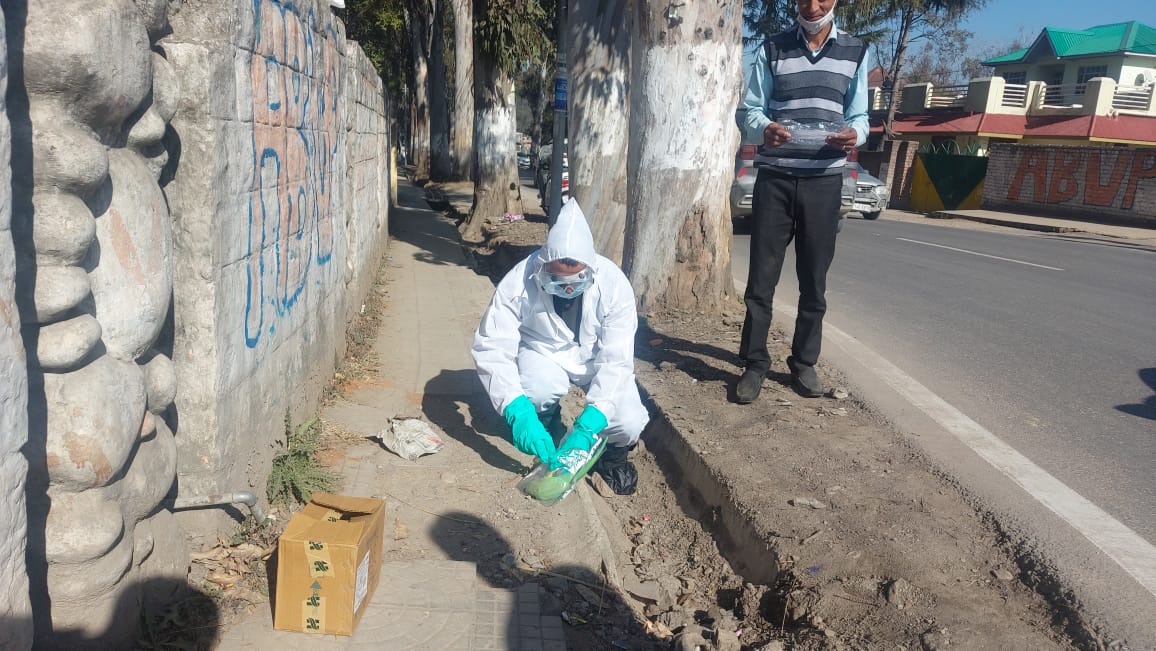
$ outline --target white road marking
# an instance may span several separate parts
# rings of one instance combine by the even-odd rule
[[[1064,269],[998,256],[978,252],[944,245],[900,237],[896,237],[897,240],[950,250],[963,253],[994,259],[1040,268],[1057,271],[1064,271]]]
[[[1148,592],[1156,598],[1156,547],[1128,527],[1045,471],[1009,445],[857,339],[829,323],[824,323],[824,335],[840,345],[902,396],[1046,507],[1069,524],[1116,563]],[[773,309],[785,315],[793,322],[797,314],[795,307],[776,300]]]

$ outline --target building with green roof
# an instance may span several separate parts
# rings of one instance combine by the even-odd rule
[[[1096,77],[1112,78],[1120,86],[1142,86],[1156,82],[1156,28],[1136,21],[1129,21],[1075,30],[1045,27],[1030,47],[1018,50],[984,61],[984,65],[995,68],[995,74],[1012,84],[1023,84],[1034,81],[1044,82],[1050,86],[1073,86],[1083,84]]]
[[[1046,27],[1029,47],[989,59],[983,63],[995,70],[993,76],[969,80],[967,85],[936,86],[931,83],[904,84],[891,130],[907,140],[982,154],[995,142],[1082,146],[1125,145],[1156,146],[1156,28],[1134,21],[1074,30]],[[868,105],[872,115],[872,137],[882,137],[888,89],[869,87]]]

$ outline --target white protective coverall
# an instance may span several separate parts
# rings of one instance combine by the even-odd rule
[[[544,246],[516,265],[499,283],[476,331],[472,351],[478,374],[495,408],[501,415],[509,403],[524,393],[542,414],[553,408],[574,384],[585,389],[588,403],[602,412],[609,423],[603,432],[608,445],[628,447],[636,442],[650,417],[640,398],[634,374],[634,340],[637,327],[635,296],[626,276],[613,261],[595,253],[590,227],[573,197],[564,206]],[[537,271],[548,262],[569,257],[585,264],[594,271],[594,284],[575,300],[583,300],[578,343],[574,341],[574,334],[554,309],[553,296],[544,290],[537,279]]]

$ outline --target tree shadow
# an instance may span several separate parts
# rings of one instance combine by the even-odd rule
[[[423,391],[422,410],[425,416],[448,436],[457,440],[476,452],[483,461],[498,469],[522,475],[530,469],[521,462],[511,457],[491,442],[491,438],[508,439],[508,425],[495,411],[474,369],[452,370],[446,369],[428,381]]]
[[[1152,390],[1154,395],[1147,397],[1143,403],[1118,405],[1115,409],[1127,414],[1151,420],[1156,420],[1156,367],[1142,369],[1138,371],[1139,378]]]
[[[626,648],[637,649],[660,648],[637,619],[624,596],[612,587],[592,568],[578,565],[565,565],[536,569],[525,566],[513,546],[494,526],[472,514],[451,511],[443,518],[437,518],[431,528],[431,537],[451,560],[474,563],[479,576],[486,587],[515,591],[508,601],[508,613],[501,613],[502,608],[485,607],[489,600],[479,597],[478,633],[484,633],[486,611],[493,611],[496,618],[505,617],[504,623],[495,620],[494,628],[504,627],[504,639],[485,640],[510,650],[531,649],[553,651]],[[577,626],[562,626],[563,611],[574,622]]]
[[[702,358],[710,358],[729,366],[742,367],[742,361],[736,352],[723,349],[710,344],[686,340],[654,329],[644,322],[640,322],[640,326],[636,337],[635,358],[652,363],[657,369],[665,362],[672,364],[698,381],[737,380],[738,375],[734,373],[707,362]],[[657,339],[662,342],[652,346],[650,342]]]
[[[744,364],[737,352],[728,350],[706,343],[691,341],[666,334],[652,328],[644,322],[640,322],[635,349],[636,358],[651,363],[660,371],[671,365],[699,382],[721,381],[727,386],[727,400],[733,403],[737,402],[736,389]],[[772,369],[764,375],[768,379],[789,388],[794,385],[790,373]],[[723,368],[710,363],[702,358],[710,358],[722,363]],[[661,339],[661,343],[651,346],[650,341]],[[729,371],[726,367],[736,367],[739,373]]]
[[[410,185],[398,185],[397,206],[392,210],[389,222],[390,236],[395,239],[412,245],[421,250],[413,256],[420,261],[437,265],[456,265],[478,271],[470,262],[454,225],[444,216],[425,207],[426,201],[422,190]]]
[[[132,648],[144,650],[181,649],[192,651],[208,651],[218,644],[221,631],[220,609],[210,596],[190,586],[187,582],[169,578],[153,578],[118,586],[119,595],[115,604],[111,623],[102,630],[58,628],[38,632],[33,648],[76,651]],[[32,621],[28,618],[0,617],[0,648],[9,649],[26,647],[20,631],[31,631]]]

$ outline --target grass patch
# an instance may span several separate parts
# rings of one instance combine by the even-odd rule
[[[323,406],[331,405],[351,387],[375,376],[380,368],[378,356],[372,347],[381,328],[384,310],[388,302],[388,292],[387,285],[389,265],[388,254],[383,254],[377,269],[374,281],[361,307],[346,326],[346,347],[344,357],[337,362],[335,373],[324,390],[321,401]]]

